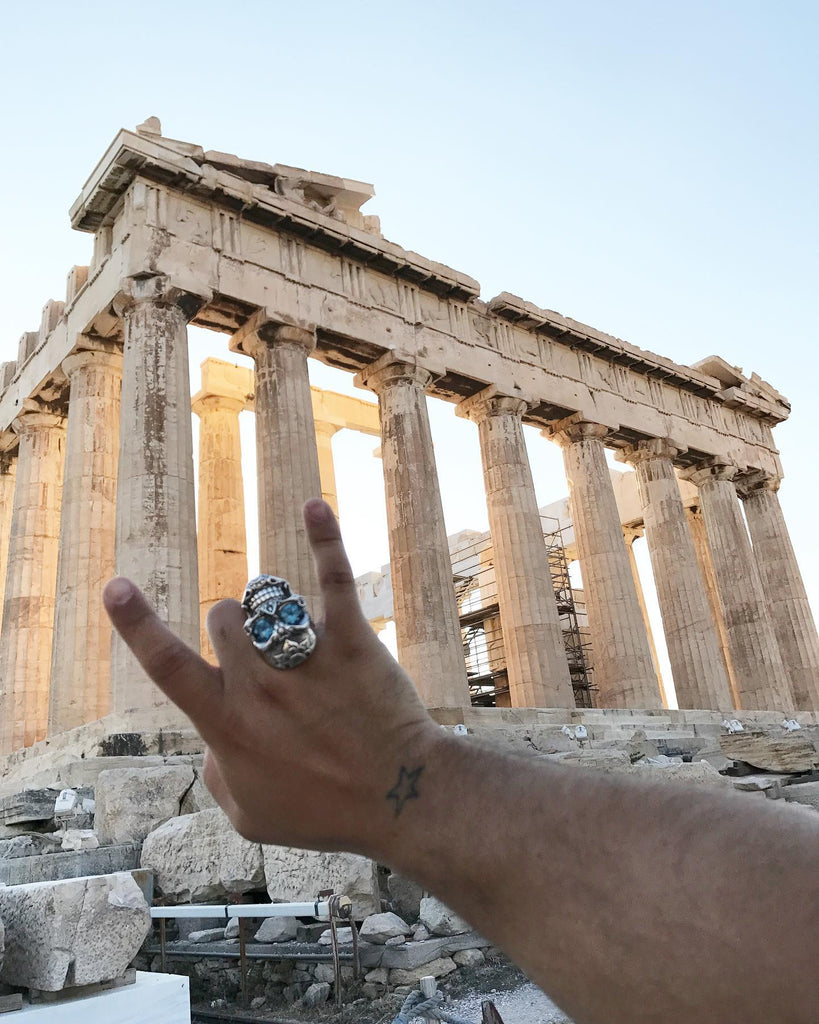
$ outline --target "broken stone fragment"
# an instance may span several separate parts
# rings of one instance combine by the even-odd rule
[[[264,920],[254,936],[254,941],[261,943],[274,943],[291,941],[296,939],[298,928],[298,921],[291,917],[271,917]]]
[[[141,866],[154,872],[156,885],[163,895],[174,902],[207,902],[262,888],[265,878],[261,847],[242,838],[221,810],[214,808],[171,819],[149,834],[142,845]]]
[[[458,968],[452,957],[442,957],[418,967],[411,969],[394,968],[389,971],[389,985],[403,985],[416,986],[422,977],[429,976],[437,978],[445,976]]]
[[[326,982],[315,982],[308,987],[302,999],[303,1005],[307,1008],[315,1007],[327,1002],[330,994],[330,984]]]
[[[320,891],[328,889],[349,897],[353,905],[353,918],[360,920],[380,910],[380,897],[375,862],[356,854],[319,852],[278,846],[263,846],[264,868],[268,893],[272,901],[293,902],[314,900]]]
[[[93,830],[87,829],[67,829],[63,834],[61,849],[64,851],[72,852],[98,849],[100,844],[97,836]]]
[[[421,902],[420,916],[422,922],[433,935],[450,936],[470,931],[470,925],[435,897],[425,897]]]
[[[213,928],[191,931],[186,940],[192,943],[206,943],[220,941],[225,938],[225,929],[220,928]]]
[[[338,944],[352,944],[352,927],[340,927],[336,929],[337,938]],[[319,944],[328,946],[332,944],[332,931],[328,927],[320,936],[318,940]]]
[[[150,928],[150,911],[141,890],[130,874],[122,873],[0,888],[0,919],[5,923],[7,950],[0,977],[5,983],[50,991],[111,980],[121,977],[142,944]]]
[[[476,968],[485,962],[485,955],[480,949],[467,949],[461,951],[455,952],[452,957],[456,964],[472,968]]]
[[[360,931],[360,938],[370,942],[384,944],[397,937],[400,941],[412,931],[408,924],[396,914],[388,912],[367,916],[362,925]]]
[[[188,765],[163,765],[145,768],[125,768],[102,771],[98,776],[95,789],[95,829],[103,846],[143,841],[150,833],[170,819],[179,815],[181,802],[194,784],[194,771]]]

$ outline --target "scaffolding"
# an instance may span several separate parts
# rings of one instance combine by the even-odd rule
[[[488,536],[484,536],[459,547],[452,554],[452,567],[471,702],[475,706],[509,706],[509,688],[502,629],[499,610],[493,550]],[[563,541],[563,532],[558,521],[553,524],[543,517],[544,541],[547,548],[552,581],[576,705],[582,707],[592,707],[592,688],[588,663],[588,641],[577,616],[582,613],[571,585]]]

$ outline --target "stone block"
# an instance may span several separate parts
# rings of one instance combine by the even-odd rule
[[[421,902],[421,909],[420,916],[423,923],[433,935],[449,936],[464,933],[470,931],[470,925],[435,897],[425,897]]]
[[[438,937],[422,941],[405,944],[399,947],[375,944],[361,944],[361,963],[366,967],[373,968],[378,967],[412,969],[444,956],[466,949],[485,948],[491,943],[472,930],[463,934],[444,937]]]
[[[180,814],[187,814],[217,807],[218,805],[203,782],[201,769],[194,768],[194,782],[182,799]]]
[[[441,957],[416,968],[407,970],[399,968],[391,969],[389,975],[389,985],[405,985],[416,986],[422,977],[431,976],[438,978],[446,976],[457,969],[456,963],[449,957]]]
[[[407,921],[417,921],[420,913],[420,904],[424,894],[423,886],[397,872],[392,872],[387,879],[387,889],[395,912]]]
[[[194,769],[187,765],[163,765],[146,768],[126,768],[103,771],[98,776],[95,789],[96,806],[95,815],[95,829],[103,845],[143,841],[150,833],[170,819],[180,814],[182,801],[194,785]]]
[[[225,929],[220,927],[214,928],[203,929],[190,932],[187,937],[187,941],[194,943],[206,943],[220,941],[225,937]]]
[[[810,738],[800,730],[786,734],[778,733],[771,734],[760,731],[747,731],[720,736],[720,748],[725,756],[734,760],[746,762],[761,770],[788,773],[810,772],[819,765],[819,754],[815,745]]]
[[[150,912],[141,890],[129,873],[0,888],[0,918],[5,924],[8,951],[0,975],[3,982],[48,991],[97,983],[119,978],[138,951],[150,928]]]
[[[125,844],[119,846],[103,847],[93,850],[71,851],[20,857],[15,859],[0,860],[0,883],[10,886],[68,879],[96,875],[104,875],[122,871],[129,871],[139,868],[140,844]]]
[[[0,840],[0,860],[8,860],[26,857],[38,856],[59,851],[61,847],[62,837],[58,834],[25,833],[9,839]]]
[[[369,916],[364,921],[360,930],[361,939],[370,942],[384,944],[389,940],[397,939],[400,941],[412,931],[408,924],[394,913],[387,912]]]
[[[783,796],[786,801],[801,804],[819,810],[819,782],[810,782],[787,786],[783,791]]]
[[[97,849],[100,845],[99,840],[95,832],[90,829],[67,829],[63,834],[61,846],[62,851],[67,852],[89,851]]]
[[[277,846],[263,846],[264,870],[268,892],[272,901],[291,902],[314,900],[320,891],[328,889],[347,896],[353,901],[353,918],[360,920],[381,910],[376,864],[367,858],[355,854],[318,852]]]
[[[158,889],[173,902],[206,902],[258,889],[264,886],[265,873],[261,847],[242,838],[221,810],[217,808],[173,818],[148,835],[143,844],[140,866],[153,870]]]
[[[460,966],[475,968],[481,965],[485,962],[485,955],[480,949],[468,949],[454,953],[452,959]]]
[[[307,1008],[312,1008],[326,1003],[329,997],[331,987],[329,983],[325,982],[313,982],[307,989],[302,998],[303,1005]]]
[[[261,943],[275,943],[291,941],[297,939],[298,927],[298,922],[296,918],[286,917],[272,917],[264,920],[254,936],[254,941]]]
[[[0,823],[7,826],[23,823],[36,822],[40,823],[52,820],[54,816],[55,802],[61,790],[53,788],[39,788],[26,790],[3,797],[0,801]]]
[[[348,944],[352,944],[352,927],[337,927],[336,932],[337,940],[339,945]],[[329,946],[332,944],[332,931],[328,927],[321,935],[318,940],[319,944]]]

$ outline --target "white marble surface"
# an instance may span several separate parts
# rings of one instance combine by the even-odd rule
[[[27,1024],[191,1024],[188,977],[137,972],[135,984],[64,1002],[27,1005],[13,1016],[15,1021],[23,1021]]]

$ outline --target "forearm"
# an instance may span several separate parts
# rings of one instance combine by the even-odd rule
[[[819,914],[813,894],[819,869],[819,826],[804,814],[731,793],[655,784],[498,754],[443,734],[421,754],[407,753],[407,769],[423,766],[415,796],[382,829],[376,856],[426,885],[502,948],[580,1024],[647,1024],[692,1015],[724,1024],[780,1021],[797,1024],[819,1020],[819,991],[812,962],[819,935]]]

